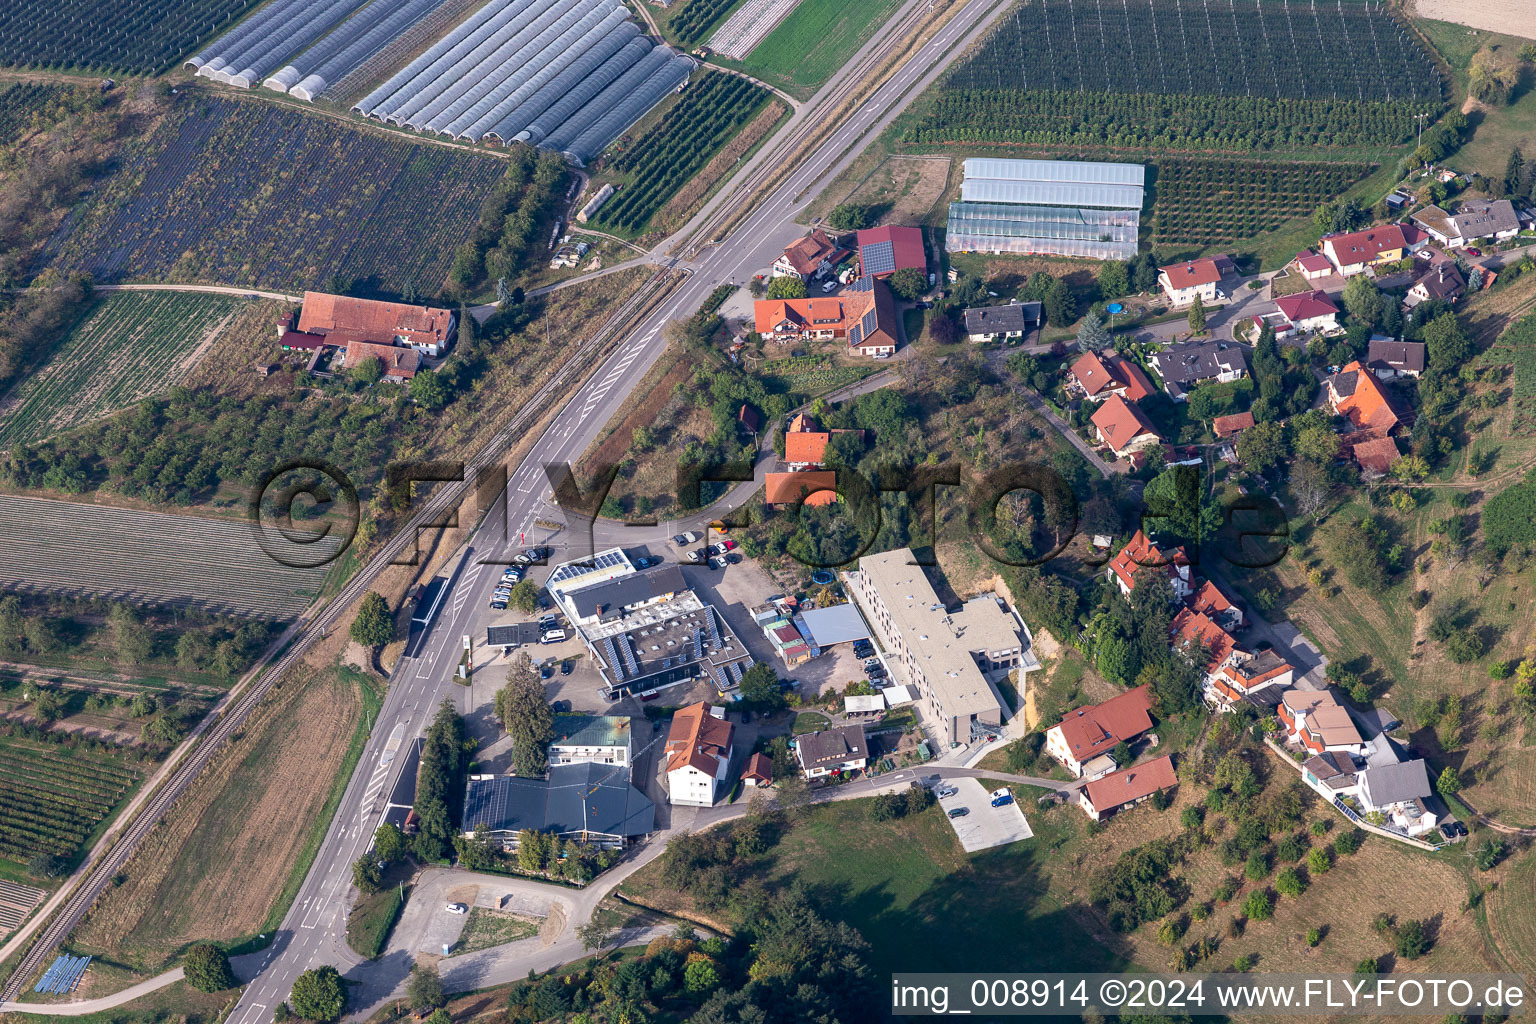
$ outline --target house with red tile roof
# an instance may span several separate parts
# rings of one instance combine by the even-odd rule
[[[315,292],[306,292],[297,327],[299,332],[325,336],[329,345],[343,346],[354,340],[383,345],[408,346],[425,355],[435,357],[444,353],[453,341],[457,326],[456,314],[446,309]]]
[[[886,278],[898,270],[910,268],[926,272],[926,257],[921,228],[910,226],[889,225],[857,231],[856,238],[859,260],[859,275]]]
[[[857,434],[862,442],[864,432],[860,430],[839,429],[821,430],[813,420],[802,414],[793,419],[784,435],[785,445],[784,461],[790,472],[800,472],[810,469],[818,469],[823,466],[827,448],[834,435],[846,433]]]
[[[342,349],[333,364],[338,369],[354,369],[369,358],[379,358],[383,369],[383,380],[394,382],[406,382],[413,378],[420,368],[422,359],[421,353],[413,348],[354,340],[350,340]]]
[[[1189,597],[1188,605],[1191,610],[1205,615],[1229,631],[1241,629],[1246,623],[1241,607],[1237,604],[1212,581],[1207,580]]]
[[[1115,353],[1089,351],[1080,356],[1067,371],[1066,388],[1071,393],[1081,392],[1085,399],[1096,402],[1105,400],[1112,394],[1119,395],[1131,402],[1138,402],[1154,393],[1154,389],[1150,381],[1139,367]]]
[[[1251,411],[1214,417],[1212,423],[1214,432],[1217,437],[1223,439],[1237,435],[1242,431],[1255,426],[1255,420]]]
[[[1191,305],[1198,294],[1203,303],[1212,303],[1222,296],[1220,286],[1223,270],[1215,258],[1201,258],[1159,268],[1158,281],[1173,306]]]
[[[1340,311],[1325,292],[1315,290],[1281,297],[1275,300],[1275,305],[1297,331],[1325,332],[1338,329],[1337,316]]]
[[[772,508],[786,507],[802,504],[809,506],[822,506],[834,504],[838,499],[835,491],[836,475],[834,471],[809,471],[801,472],[769,473],[765,475],[765,504]]]
[[[1392,437],[1376,437],[1349,445],[1350,456],[1360,469],[1362,476],[1368,479],[1376,479],[1386,475],[1401,455],[1396,442]]]
[[[1373,429],[1381,438],[1390,435],[1402,421],[1389,396],[1375,375],[1357,360],[1346,365],[1340,372],[1325,379],[1326,398],[1331,409],[1339,415],[1346,417],[1356,430]]]
[[[762,788],[772,786],[772,762],[767,755],[761,752],[756,752],[750,757],[742,774],[743,781],[746,785]]]
[[[1128,598],[1136,585],[1138,573],[1164,573],[1169,580],[1175,600],[1182,601],[1192,593],[1191,567],[1183,546],[1165,550],[1157,546],[1143,531],[1138,530],[1129,543],[1109,561],[1106,572],[1109,579],[1116,584],[1123,596]]]
[[[757,300],[754,304],[754,328],[758,334],[776,341],[847,339],[850,349],[862,355],[883,359],[894,353],[898,343],[897,310],[894,298],[885,283],[865,276],[839,295],[815,298]]]
[[[1324,237],[1321,243],[1322,250],[1341,276],[1350,276],[1367,271],[1369,267],[1402,259],[1408,244],[1401,227],[1395,223],[1384,226]]]
[[[1117,457],[1131,454],[1156,444],[1160,444],[1163,440],[1147,417],[1138,406],[1129,403],[1117,393],[1109,396],[1091,418],[1100,442],[1108,446]]]
[[[1080,707],[1068,712],[1061,722],[1046,732],[1045,750],[1076,777],[1084,777],[1085,766],[1111,751],[1121,742],[1130,742],[1152,729],[1150,687],[1144,684],[1100,704]],[[1113,765],[1112,759],[1102,773],[1107,774]]]
[[[700,702],[675,712],[665,746],[669,801],[672,805],[711,806],[718,797],[727,776],[733,750],[734,727],[724,719],[722,710]]]
[[[807,235],[790,244],[772,266],[771,273],[772,277],[791,276],[804,280],[830,272],[838,263],[849,255],[848,250],[839,247],[818,227]]]
[[[1292,260],[1290,266],[1307,281],[1313,281],[1332,275],[1335,269],[1327,257],[1307,249],[1299,253]]]
[[[1158,793],[1172,788],[1178,783],[1170,754],[1111,774],[1090,782],[1079,791],[1079,804],[1092,820],[1101,821],[1119,811],[1136,805]]]
[[[1170,630],[1170,640],[1173,647],[1191,659],[1202,670],[1202,680],[1208,687],[1213,676],[1227,666],[1246,659],[1250,655],[1240,647],[1238,641],[1220,625],[1205,613],[1184,608],[1174,617]]]

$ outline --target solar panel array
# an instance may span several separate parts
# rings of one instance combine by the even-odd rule
[[[705,608],[705,616],[712,647],[717,649],[722,646],[722,642],[718,624],[712,607]]]
[[[1131,259],[1137,252],[1140,211],[1144,203],[1145,168],[1140,164],[1073,161],[973,158],[965,161],[961,201],[950,205],[945,248],[950,252],[1036,253],[1104,259]]]
[[[692,632],[691,636],[695,660],[703,658],[703,628],[695,627]]]
[[[895,268],[894,248],[892,241],[881,241],[862,246],[860,250],[863,273],[867,276],[874,276],[894,272]]]
[[[68,955],[60,955],[44,973],[34,987],[34,992],[50,994],[62,994],[74,991],[92,957],[75,957]]]
[[[634,675],[639,675],[639,667],[635,653],[634,643],[627,633],[621,635],[619,641],[624,661],[630,673]]]
[[[621,680],[625,677],[625,669],[617,650],[612,636],[605,636],[603,640],[604,648],[608,658],[608,664],[613,669],[616,679]]]

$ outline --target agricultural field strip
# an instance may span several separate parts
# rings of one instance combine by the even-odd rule
[[[243,13],[250,0],[162,0],[126,4],[103,0],[8,0],[0,6],[0,64],[60,71],[98,70],[144,75],[154,73],[225,30],[231,19]]]
[[[48,83],[26,82],[19,81],[0,85],[0,144],[10,143],[34,126],[35,121],[49,102],[63,93],[69,91],[69,87]]]
[[[35,908],[48,895],[46,890],[27,885],[0,879],[0,933],[9,932],[20,926]]]
[[[164,391],[183,379],[192,366],[188,357],[244,304],[244,300],[229,296],[167,292],[117,292],[104,299],[87,320],[73,330],[43,364],[0,402],[0,447],[37,440],[64,431]]]
[[[88,272],[100,283],[145,278],[293,290],[321,287],[333,275],[371,283],[384,292],[435,294],[443,284],[455,249],[473,230],[484,194],[506,168],[502,160],[467,151],[337,127],[337,123],[276,104],[191,96],[129,155],[81,216],[68,222],[52,245],[55,266]]]
[[[793,10],[800,0],[750,0],[736,10],[712,36],[709,42],[710,48],[716,52],[736,60],[742,60]]]
[[[0,855],[23,861],[36,852],[70,856],[143,775],[136,770],[95,758],[57,755],[41,745],[0,741]]]
[[[1276,227],[1295,217],[1310,214],[1317,204],[1338,195],[1371,171],[1371,165],[1339,163],[1289,163],[1241,160],[1190,160],[1170,159],[1157,161],[1156,198],[1154,208],[1156,238],[1160,243],[1205,245],[1239,241]]]
[[[670,20],[669,27],[681,45],[685,47],[692,47],[719,18],[734,0],[686,0],[686,5]]]
[[[0,495],[0,526],[9,536],[31,538],[27,544],[8,544],[0,554],[0,575],[10,589],[134,595],[151,602],[189,603],[216,610],[287,620],[305,609],[322,582],[327,568],[299,569],[278,564],[258,546],[250,522],[191,517]]]

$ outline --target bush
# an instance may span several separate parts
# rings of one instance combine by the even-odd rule
[[[1245,867],[1245,877],[1252,881],[1258,881],[1267,877],[1270,867],[1268,859],[1263,851],[1256,850],[1248,856]]]
[[[1315,875],[1319,875],[1327,872],[1332,867],[1332,861],[1327,850],[1320,848],[1314,848],[1308,853],[1307,860],[1308,871]]]
[[[1227,903],[1234,897],[1240,885],[1235,879],[1228,877],[1219,884],[1213,894],[1214,899],[1221,903]]]
[[[1300,896],[1305,888],[1305,884],[1294,868],[1288,867],[1281,870],[1276,879],[1275,888],[1280,895],[1294,898]]]
[[[1308,928],[1305,938],[1308,946],[1314,948],[1320,944],[1322,937],[1320,929],[1316,927]]]
[[[1248,919],[1255,921],[1261,921],[1269,919],[1273,913],[1273,903],[1267,891],[1260,889],[1252,891],[1247,897],[1243,906],[1244,914]]]
[[[419,964],[412,968],[408,981],[406,998],[412,1008],[418,1013],[424,1013],[446,1005],[447,1000],[436,966]]]
[[[1369,975],[1378,973],[1378,962],[1376,958],[1368,958],[1357,963],[1354,973],[1358,975]]]
[[[1351,855],[1358,850],[1363,840],[1363,833],[1357,829],[1352,829],[1339,835],[1332,844],[1335,851],[1340,854]]]
[[[235,987],[238,983],[233,973],[226,952],[217,946],[204,943],[191,946],[186,953],[183,964],[186,980],[193,988],[206,993],[218,992]]]
[[[1279,842],[1277,849],[1278,859],[1284,862],[1294,863],[1300,860],[1307,852],[1309,845],[1306,840],[1297,835],[1288,835]]]
[[[1398,956],[1407,959],[1416,959],[1428,951],[1432,944],[1426,933],[1422,922],[1410,919],[1397,926],[1393,938],[1393,947]]]

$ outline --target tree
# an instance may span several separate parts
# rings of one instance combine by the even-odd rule
[[[186,981],[195,989],[208,993],[222,991],[235,987],[238,982],[232,971],[227,954],[218,946],[201,942],[190,947],[185,954],[183,965]]]
[[[446,1005],[447,1000],[437,969],[434,965],[419,963],[412,968],[408,980],[406,994],[406,999],[411,1008],[418,1013],[426,1013]]]
[[[1350,278],[1343,291],[1343,302],[1350,317],[1364,325],[1374,325],[1380,322],[1383,318],[1386,301],[1372,280],[1362,273]]]
[[[603,948],[612,940],[612,934],[605,924],[595,917],[586,924],[578,927],[577,933],[582,942],[584,952],[592,952]]]
[[[450,397],[450,390],[438,372],[430,370],[421,370],[410,381],[410,392],[413,399],[424,408],[431,410],[439,409],[446,405]]]
[[[768,284],[767,295],[768,299],[804,299],[807,295],[807,290],[805,282],[797,276],[787,275],[772,278]]]
[[[1505,198],[1522,199],[1524,180],[1524,164],[1521,148],[1517,145],[1512,148],[1502,181],[1502,194]]]
[[[1268,892],[1262,889],[1256,889],[1249,894],[1243,905],[1244,916],[1253,921],[1261,921],[1269,919],[1273,913],[1273,904]]]
[[[1197,292],[1188,313],[1188,324],[1192,333],[1196,335],[1204,334],[1207,328],[1206,319],[1206,312],[1202,297]]]
[[[370,386],[379,382],[384,377],[384,365],[381,359],[375,356],[368,356],[353,366],[350,371],[350,376],[353,381],[366,386]]]
[[[702,954],[691,954],[684,968],[684,989],[691,996],[701,999],[719,987],[721,981],[719,972],[713,960]]]
[[[62,715],[65,707],[65,699],[59,691],[34,683],[31,688],[30,695],[33,716],[45,724],[55,721]]]
[[[1064,279],[1056,277],[1042,300],[1044,313],[1049,325],[1057,327],[1067,327],[1076,320],[1076,301],[1070,287]]]
[[[1393,932],[1393,947],[1398,956],[1407,959],[1416,959],[1430,949],[1431,943],[1420,920],[1410,919],[1396,926]]]
[[[380,871],[373,855],[365,853],[354,862],[352,867],[353,881],[357,889],[364,895],[371,895],[378,892],[382,883]]]
[[[376,830],[374,840],[374,855],[387,864],[395,862],[406,854],[406,838],[400,828],[392,823],[385,823]]]
[[[61,877],[69,871],[69,862],[67,858],[58,855],[43,853],[38,853],[29,859],[27,866],[29,873],[38,878],[52,878]]]
[[[889,278],[888,285],[895,296],[906,301],[914,301],[927,289],[927,277],[922,269],[910,267],[906,267],[898,270]]]
[[[1280,895],[1294,898],[1302,894],[1305,886],[1298,872],[1294,868],[1288,867],[1283,869],[1276,877],[1275,886],[1276,890]]]
[[[1443,795],[1447,796],[1456,794],[1461,788],[1460,778],[1452,767],[1446,766],[1442,771],[1436,781],[1436,789]]]
[[[150,632],[130,606],[117,602],[110,608],[107,618],[109,629],[120,661],[126,664],[135,664],[145,662],[152,651],[153,643]]]
[[[1266,854],[1261,850],[1255,850],[1248,856],[1245,868],[1245,877],[1252,881],[1259,881],[1267,877],[1269,870],[1269,863]]]
[[[346,992],[341,977],[335,967],[326,965],[305,971],[295,981],[289,1002],[294,1012],[303,1019],[324,1024],[338,1020],[346,1008]]]
[[[507,669],[506,685],[494,695],[495,711],[512,741],[512,768],[516,774],[526,776],[542,775],[548,768],[548,744],[553,735],[553,713],[545,696],[544,687],[526,652],[519,652]]]
[[[1253,472],[1262,474],[1281,464],[1290,450],[1284,439],[1284,429],[1280,424],[1272,422],[1262,422],[1246,429],[1238,436],[1236,446],[1238,455],[1243,465]]]
[[[529,579],[523,579],[513,586],[508,597],[509,604],[513,607],[526,614],[532,614],[537,610],[540,588]]]
[[[764,662],[758,662],[743,673],[740,689],[743,699],[755,708],[766,711],[777,710],[785,706],[785,700],[778,676],[772,666]]]
[[[1308,871],[1314,875],[1319,875],[1327,872],[1332,866],[1331,858],[1325,848],[1315,847],[1308,852],[1307,861]]]
[[[1113,334],[1095,312],[1090,311],[1080,323],[1077,334],[1077,340],[1080,348],[1084,351],[1098,351],[1111,347],[1113,343]]]
[[[837,206],[832,210],[828,218],[828,223],[834,230],[842,232],[847,231],[859,230],[869,227],[872,222],[871,210],[866,206],[857,204],[845,203]]]
[[[1110,260],[1101,265],[1097,275],[1097,281],[1102,299],[1112,299],[1125,295],[1130,289],[1128,265],[1121,261]]]
[[[368,648],[379,648],[392,640],[394,633],[394,621],[384,597],[371,589],[364,596],[349,631],[351,639]]]

